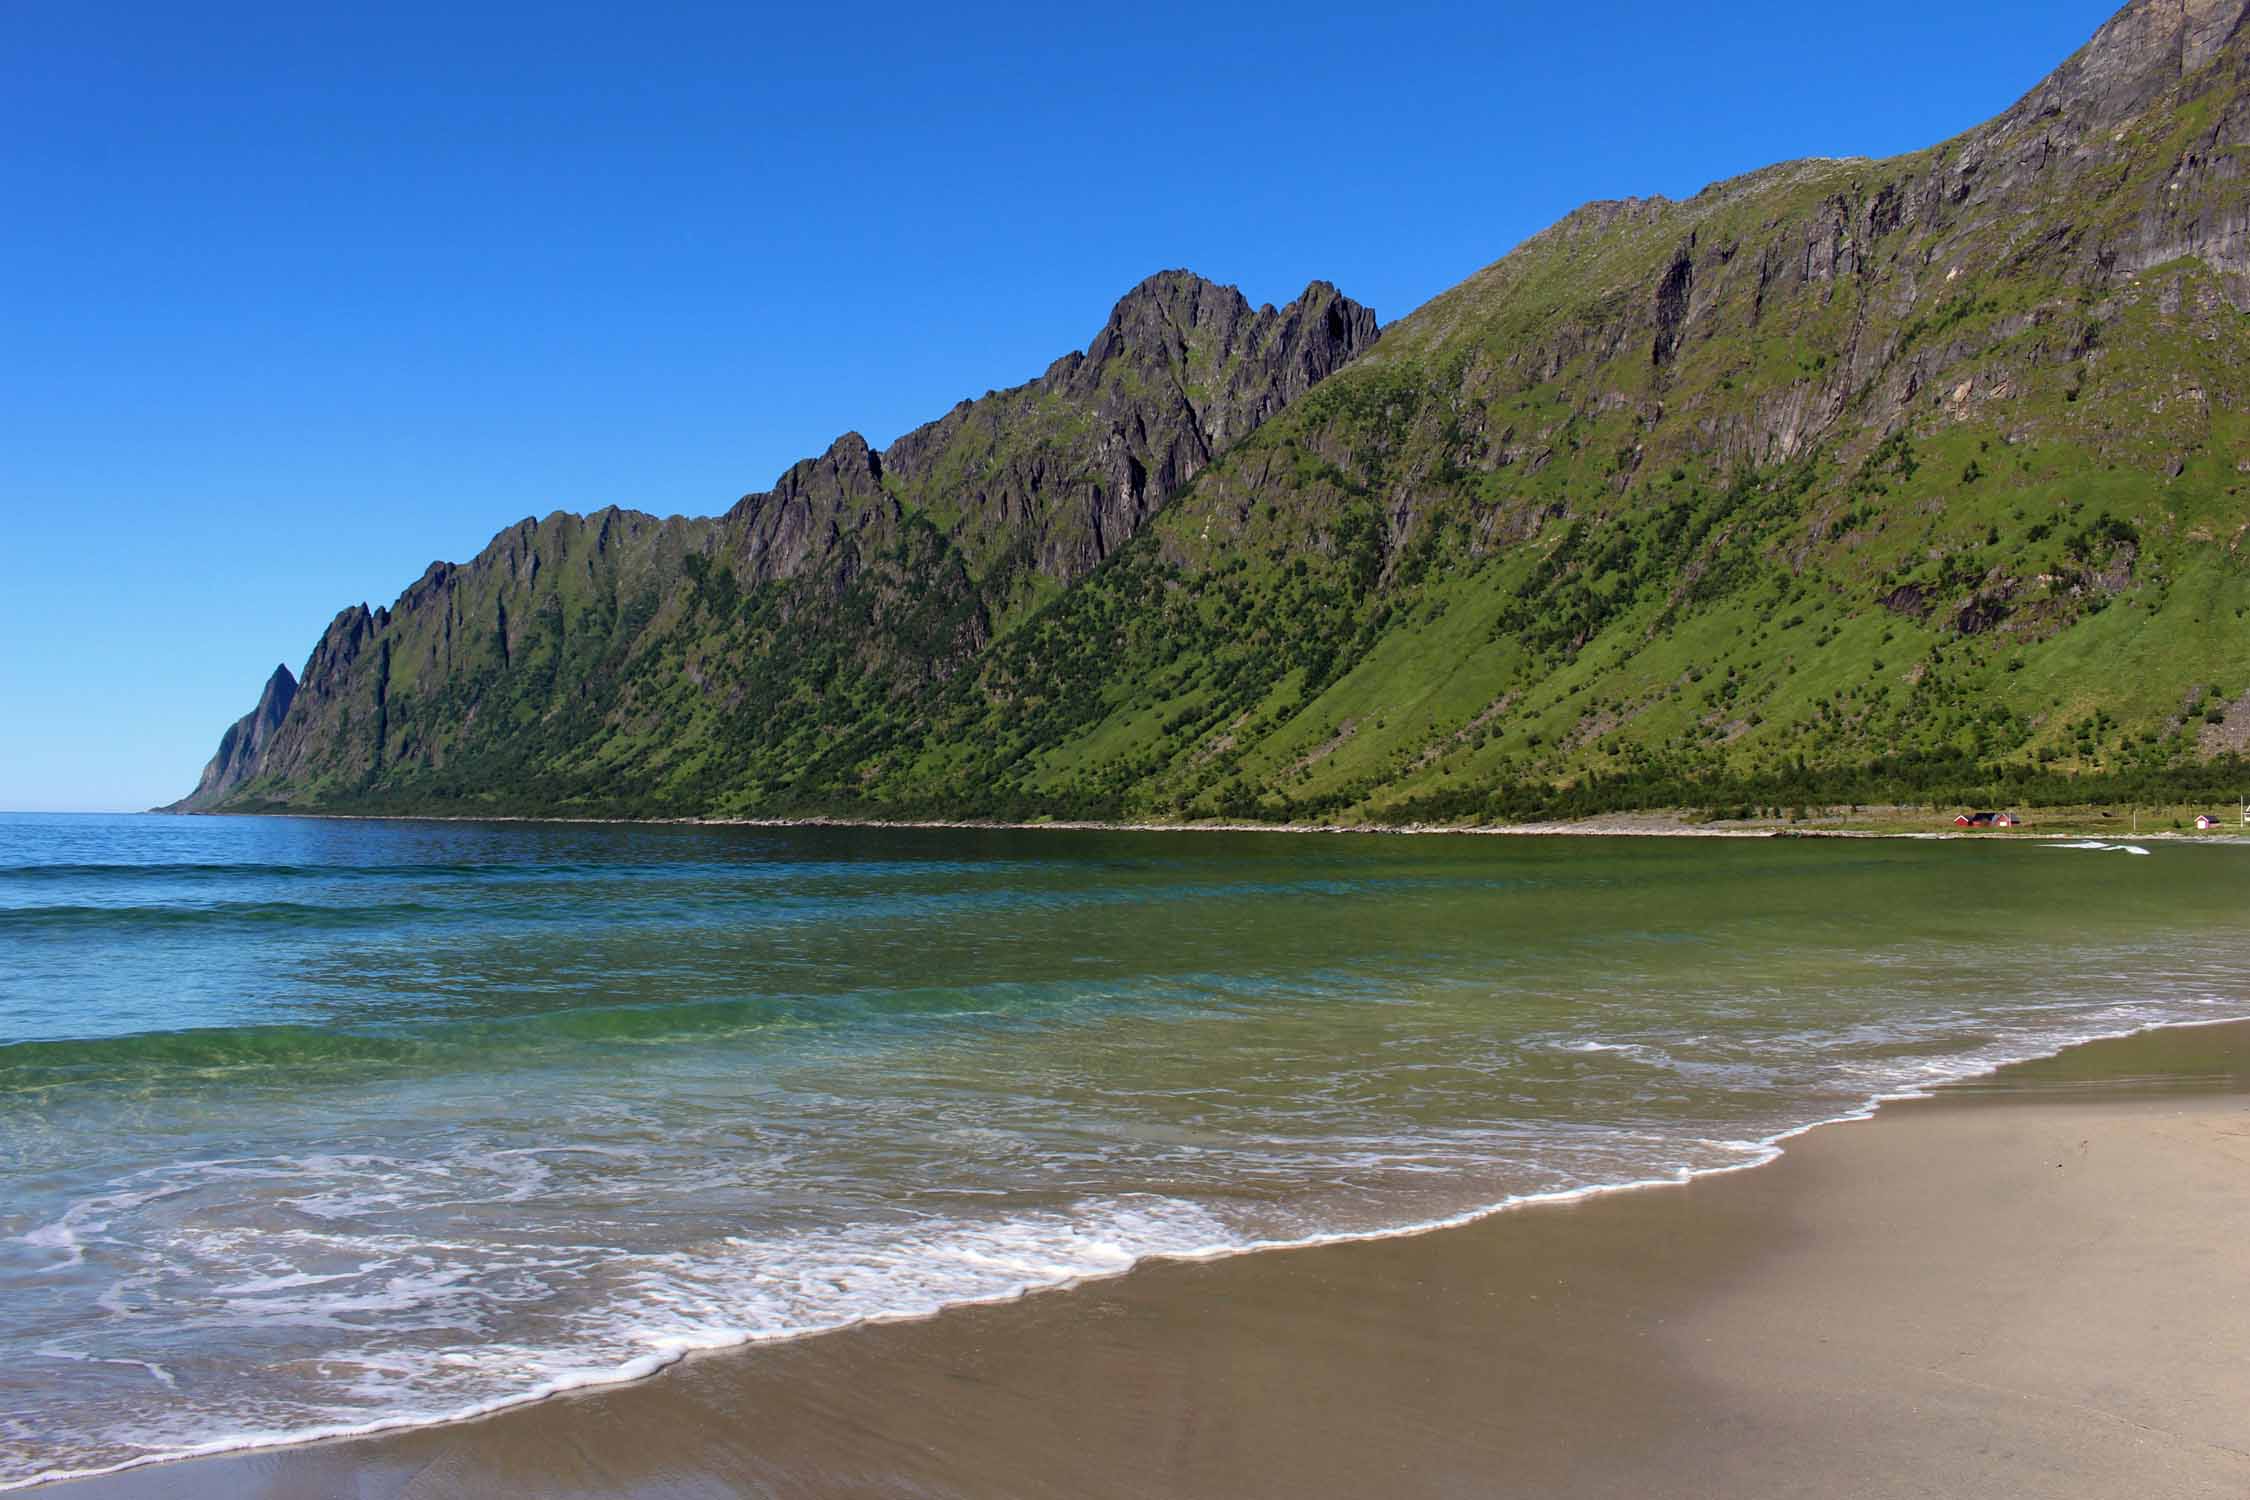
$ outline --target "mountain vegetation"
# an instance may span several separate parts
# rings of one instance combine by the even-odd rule
[[[2135,0],[2050,78],[1997,120],[1905,158],[1799,161],[1712,186],[1691,199],[1592,203],[1389,328],[1324,283],[1277,311],[1178,271],[1136,288],[1092,344],[1030,384],[964,404],[878,453],[851,435],[718,519],[663,519],[619,511],[521,522],[465,566],[435,565],[390,608],[340,614],[294,683],[236,728],[184,809],[1485,822],[1626,808],[2007,798],[2029,802],[2235,790],[2250,735],[2250,328],[2250,2]]]

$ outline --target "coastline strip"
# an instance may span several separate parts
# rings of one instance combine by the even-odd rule
[[[1502,838],[1579,838],[1897,840],[1983,844],[2049,844],[2058,840],[2121,836],[2114,830],[2067,820],[2052,827],[2020,828],[2013,831],[1897,830],[1831,827],[1823,819],[1807,824],[1751,823],[1736,827],[1698,823],[1660,812],[1601,815],[1580,821],[1484,825],[1409,823],[1108,822],[1095,820],[999,821],[927,819],[860,819],[828,816],[758,817],[675,815],[640,818],[550,814],[355,813],[277,808],[246,812],[175,812],[151,808],[146,816],[243,817],[349,822],[706,828],[788,830],[798,828],[872,831],[1033,832],[1497,837]],[[2250,844],[2250,835],[2154,830],[2131,833],[2133,839],[2220,846]]]
[[[2136,1450],[2159,1450],[2185,1487],[2250,1477],[2250,1445],[2220,1430],[2250,1392],[2250,1373],[2152,1346],[2136,1331],[2151,1292],[2209,1313],[2250,1266],[2250,1205],[2183,1190],[2250,1155],[2250,1024],[2228,1023],[2099,1042],[1882,1110],[1873,1123],[1807,1128],[1764,1170],[1724,1169],[1662,1194],[1593,1189],[1465,1223],[1211,1259],[1148,1261],[1119,1279],[689,1360],[658,1380],[570,1395],[469,1422],[151,1466],[37,1490],[93,1500],[158,1495],[532,1495],[580,1489],[653,1498],[706,1492],[711,1482],[759,1493],[1343,1493],[1362,1449],[1426,1476],[1392,1492],[1432,1493],[1474,1480],[1584,1495],[1676,1470],[1683,1444],[1737,1493],[1779,1493],[1765,1444],[1709,1447],[1713,1422],[1812,1423],[1801,1443],[1866,1445],[1874,1428],[1820,1419],[1902,1400],[1963,1427],[1932,1450],[1896,1453],[1895,1479],[1998,1438],[2063,1445],[2033,1486],[2005,1467],[1983,1472],[1978,1493],[2102,1493],[2103,1460],[2070,1437],[2120,1389],[2133,1397]],[[1626,1409],[1606,1398],[1573,1419],[1552,1398],[1589,1366],[1642,1391]],[[1993,1396],[2029,1374],[2095,1383],[2097,1400]],[[1585,1448],[1591,1410],[1634,1434],[1646,1471],[1613,1445]],[[1975,1350],[1887,1349],[1899,1329],[1958,1344],[1981,1326]],[[1419,1434],[1412,1454],[1367,1424],[1374,1411]],[[2186,1330],[2204,1343],[2250,1333],[2219,1318]],[[2166,1416],[2184,1411],[2215,1436],[2197,1445]],[[1868,1295],[1906,1272],[1902,1305]],[[2152,1403],[2140,1385],[2202,1384]],[[1771,1328],[1821,1329],[1775,1345]],[[1992,1287],[2012,1289],[1997,1327]],[[1878,1485],[1837,1494],[1920,1493]]]

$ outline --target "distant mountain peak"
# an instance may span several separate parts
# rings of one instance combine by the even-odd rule
[[[1238,286],[1215,282],[1190,270],[1177,268],[1152,274],[1127,292],[1115,305],[1105,329],[1114,330],[1131,325],[1138,317],[1150,313],[1186,314],[1187,326],[1198,326],[1213,319],[1235,319],[1271,315],[1277,310],[1270,303],[1255,308]],[[1371,338],[1375,325],[1374,316],[1347,297],[1331,282],[1316,278],[1279,311],[1321,309],[1341,304],[1353,315],[1365,313],[1366,334]]]
[[[196,791],[164,810],[173,811],[198,811],[215,805],[257,774],[263,752],[286,717],[298,691],[298,680],[286,664],[278,664],[266,683],[254,709],[224,732],[218,749],[202,773]]]

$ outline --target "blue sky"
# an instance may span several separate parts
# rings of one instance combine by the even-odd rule
[[[1944,9],[1583,0],[1581,4],[1143,5],[1074,16],[1043,6],[472,5],[84,4],[11,8],[0,74],[0,714],[0,809],[133,809],[180,795],[278,660],[296,668],[336,609],[390,600],[434,558],[464,559],[521,516],[617,503],[665,513],[714,513],[849,428],[880,444],[964,397],[1024,380],[1095,333],[1114,299],[1150,271],[1183,265],[1278,304],[1319,276],[1394,319],[1588,198],[1686,193],[1718,178],[1798,155],[1886,154],[1931,144],[2003,109],[2108,18],[2113,0],[1960,0]]]

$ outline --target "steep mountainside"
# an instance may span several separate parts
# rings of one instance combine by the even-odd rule
[[[182,811],[237,805],[358,805],[391,797],[475,798],[497,792],[531,807],[591,798],[690,806],[721,792],[792,777],[834,724],[867,717],[946,680],[1011,621],[1103,561],[1213,455],[1375,341],[1375,314],[1319,282],[1284,309],[1252,309],[1239,292],[1171,271],[1128,293],[1087,351],[1066,356],[1033,383],[962,404],[878,454],[854,433],[713,520],[662,519],[620,510],[519,522],[466,565],[435,564],[388,609],[348,608],[331,623],[308,660],[292,713],[253,744],[236,733]]]
[[[1915,796],[1990,786],[2033,797],[2231,776],[2250,727],[2245,535],[2250,533],[2250,0],[2137,0],[2011,111],[1955,140],[1906,158],[1789,163],[1694,196],[1590,205],[1389,329],[1368,353],[1372,321],[1324,287],[1268,316],[1187,277],[1159,278],[1129,300],[1086,356],[904,438],[879,459],[851,439],[717,524],[560,516],[504,535],[470,570],[435,570],[390,613],[341,617],[249,782],[197,805],[675,811],[1487,818],[1646,803]],[[455,609],[453,575],[481,569],[493,593]],[[546,550],[548,593],[501,597]]]
[[[999,788],[995,804],[1195,815],[1469,819],[1609,806],[1804,796],[1867,800],[1996,785],[2045,796],[2166,776],[2192,785],[2250,729],[2243,535],[2250,526],[2250,329],[2250,114],[2243,4],[2143,0],[2007,114],[1942,146],[1895,161],[1803,161],[1714,186],[1690,200],[1593,204],[1387,330],[1381,346],[1227,453],[1110,566],[986,654],[975,688],[951,692],[920,757],[887,763],[873,788],[902,806],[941,804],[950,785]]]

